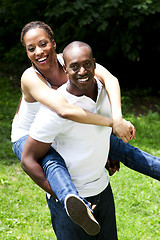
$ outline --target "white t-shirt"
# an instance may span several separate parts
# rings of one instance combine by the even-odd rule
[[[52,143],[54,139],[54,146],[57,151],[64,159],[72,179],[76,187],[79,192],[83,197],[87,197],[96,195],[102,192],[107,186],[109,182],[108,176],[105,170],[105,166],[107,159],[109,150],[111,129],[110,127],[103,127],[94,125],[84,124],[77,123],[72,121],[60,118],[56,113],[49,109],[43,106],[38,113],[32,125],[29,133],[32,138],[42,142],[48,143]],[[109,100],[106,91],[101,83],[97,79],[98,91],[97,101],[95,102],[90,98],[86,96],[77,97],[69,93],[66,89],[66,84],[59,88],[59,91],[64,95],[68,102],[82,107],[89,111],[111,117],[111,110]]]

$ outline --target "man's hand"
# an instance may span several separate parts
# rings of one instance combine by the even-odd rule
[[[106,168],[108,171],[110,176],[111,176],[117,171],[119,171],[120,167],[120,163],[114,160],[112,160],[108,159],[106,164]]]
[[[113,133],[120,138],[126,143],[130,140],[133,140],[131,139],[135,138],[135,129],[133,125],[132,125],[130,121],[126,121],[124,118],[120,117],[121,118],[115,119],[113,121]]]

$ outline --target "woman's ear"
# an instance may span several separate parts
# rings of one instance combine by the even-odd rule
[[[63,64],[63,68],[66,74],[68,75],[68,70],[67,72],[66,66],[67,65]]]
[[[53,47],[56,51],[56,43],[54,39],[52,41]]]

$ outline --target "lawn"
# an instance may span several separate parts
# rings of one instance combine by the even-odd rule
[[[25,240],[39,240],[56,239],[51,226],[49,211],[45,199],[45,193],[37,186],[30,179],[21,169],[20,164],[12,152],[12,147],[10,141],[11,122],[20,96],[19,90],[12,88],[6,79],[0,78],[0,129],[1,133],[0,140],[0,233],[1,239],[8,240],[16,239]],[[135,172],[121,165],[120,172],[111,177],[110,179],[115,198],[117,221],[119,240],[160,240],[160,186],[159,182],[143,175]],[[126,118],[134,124],[136,128],[136,139],[132,141],[132,145],[140,148],[152,154],[160,157],[160,144],[159,140],[160,126],[160,116],[158,111],[154,112],[146,110],[146,106],[142,106],[142,109],[145,109],[148,114],[135,116],[134,106],[131,111],[132,103],[131,98],[123,96],[123,106]]]

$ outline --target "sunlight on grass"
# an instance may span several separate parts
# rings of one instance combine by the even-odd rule
[[[0,140],[0,233],[1,239],[8,240],[54,240],[56,239],[52,229],[49,210],[46,203],[45,194],[39,187],[35,185],[32,181],[21,169],[19,161],[15,157],[12,151],[11,146],[10,139],[11,121],[14,115],[20,96],[20,92],[11,88],[6,79],[3,79],[0,83],[0,129],[1,133]],[[115,200],[119,240],[160,240],[160,187],[159,182],[143,175],[126,168],[121,164],[120,172],[110,178]],[[132,114],[126,112],[125,117],[134,124],[136,129],[136,139],[131,142],[131,144],[144,150],[150,153],[160,157],[160,114],[150,112],[145,116],[141,115],[137,117]]]

